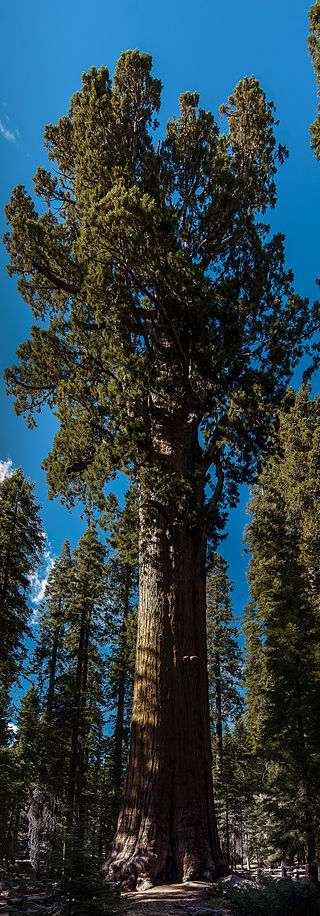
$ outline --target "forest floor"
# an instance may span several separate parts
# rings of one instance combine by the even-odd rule
[[[0,881],[0,916],[85,916],[103,914],[107,916],[233,916],[245,913],[268,916],[320,916],[320,893],[307,881],[293,882],[290,878],[277,881],[272,880],[260,882],[248,881],[245,875],[234,874],[210,885],[200,881],[181,884],[164,885],[137,892],[124,891],[119,896],[119,888],[83,876],[73,879],[73,890],[61,880],[43,877],[36,880],[32,875],[11,875],[3,876],[3,888]]]
[[[212,904],[212,889],[204,881],[158,886],[144,891],[134,892],[122,892],[119,899],[116,893],[113,901],[107,901],[105,912],[110,916],[231,916],[231,912],[224,907]],[[44,878],[37,880],[31,875],[3,876],[3,888],[0,884],[0,916],[61,916],[69,911],[67,897],[60,881]],[[81,903],[79,899],[76,906],[72,905],[72,911],[82,916],[92,912],[92,903],[83,899]],[[103,906],[94,912],[104,912]]]
[[[171,885],[163,885],[138,892],[122,892],[118,912],[120,916],[231,916],[231,911],[211,904],[212,890],[206,883],[197,881]]]

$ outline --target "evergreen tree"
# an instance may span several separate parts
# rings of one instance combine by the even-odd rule
[[[69,541],[66,541],[62,548],[61,556],[55,561],[47,579],[44,602],[40,610],[40,615],[35,654],[35,668],[38,672],[40,679],[42,693],[46,690],[46,716],[49,724],[52,720],[55,692],[56,679],[62,664],[61,654],[63,650],[68,601],[70,601],[72,587],[71,558]]]
[[[207,578],[207,639],[210,713],[213,724],[213,769],[215,793],[215,804],[220,835],[228,866],[231,859],[230,809],[231,787],[231,776],[229,762],[224,753],[225,735],[227,735],[227,746],[231,726],[236,724],[242,712],[243,703],[240,688],[242,672],[241,653],[239,646],[239,637],[233,613],[232,597],[233,585],[228,574],[228,563],[215,552],[210,559]]]
[[[48,864],[61,866],[63,858],[63,824],[65,812],[65,791],[68,775],[68,763],[70,752],[70,735],[72,716],[72,692],[70,684],[68,657],[66,646],[66,629],[68,621],[68,608],[72,591],[72,566],[69,542],[63,544],[61,555],[54,563],[47,580],[44,600],[40,608],[40,614],[37,632],[37,641],[32,664],[33,672],[37,677],[40,700],[41,714],[39,725],[39,750],[37,780],[29,789],[29,808],[30,842],[34,857],[38,854],[38,845],[45,831],[46,837],[46,852]]]
[[[233,724],[231,728],[226,725],[224,737],[223,772],[224,792],[220,791],[217,799],[219,822],[221,826],[221,834],[224,840],[228,862],[232,869],[236,869],[237,865],[249,867],[252,857],[259,861],[261,854],[259,843],[259,834],[256,824],[255,792],[259,778],[261,779],[260,760],[252,746],[249,732],[241,715]]]
[[[128,716],[132,698],[133,656],[136,622],[133,606],[136,595],[136,573],[137,529],[132,523],[135,510],[129,493],[122,513],[115,499],[110,497],[108,509],[109,541],[113,554],[105,561],[105,549],[92,529],[88,530],[71,557],[68,541],[49,574],[37,632],[37,646],[34,654],[33,671],[37,674],[41,701],[38,742],[39,748],[37,778],[26,790],[30,801],[28,812],[32,855],[37,856],[40,842],[49,864],[64,864],[64,869],[77,868],[83,858],[84,843],[90,843],[92,853],[100,855],[110,841],[110,831],[118,814],[123,782],[123,758],[127,743]],[[114,716],[114,730],[111,738],[105,739],[104,730],[106,722],[109,730]],[[62,824],[67,818],[65,851]],[[44,830],[48,834],[44,847]]]
[[[109,644],[110,660],[108,668],[108,699],[109,717],[115,722],[108,757],[108,773],[109,797],[105,799],[109,806],[109,824],[114,829],[118,815],[123,788],[124,766],[128,750],[129,727],[131,715],[137,620],[138,554],[138,519],[136,494],[129,490],[126,495],[122,512],[114,496],[109,498],[108,526],[109,533],[108,540],[114,551],[107,564],[108,591],[108,613],[112,620],[111,630],[109,630]]]
[[[34,496],[34,486],[24,478],[21,467],[10,476],[4,479],[0,485],[0,698],[0,716],[5,715],[9,689],[19,673],[30,613],[28,598],[31,588],[31,576],[37,568],[44,552],[45,536],[39,512],[39,507]]]
[[[320,2],[317,0],[311,7],[309,13],[309,25],[308,48],[313,64],[316,76],[318,88],[318,97],[320,90],[320,30]],[[311,144],[317,159],[320,159],[320,105],[318,105],[318,113],[315,122],[310,126],[311,140]]]
[[[297,823],[303,836],[309,862],[313,863],[315,855],[317,813],[320,797],[319,773],[320,749],[318,733],[320,672],[319,663],[320,631],[319,600],[319,549],[320,513],[319,490],[320,476],[319,453],[319,399],[309,400],[307,388],[303,388],[296,397],[290,391],[280,414],[270,447],[271,455],[262,468],[252,495],[251,508],[252,520],[246,531],[246,542],[251,552],[248,576],[251,598],[246,614],[247,654],[246,677],[247,720],[258,747],[263,748],[267,767],[271,773],[273,787],[278,781],[278,797],[273,801],[281,813],[280,824],[286,814],[286,832],[290,838],[291,851]]]
[[[107,695],[109,718],[109,724],[113,723],[113,728],[108,756],[109,762],[108,766],[109,772],[108,780],[111,793],[111,822],[114,828],[118,816],[125,772],[125,764],[128,751],[129,730],[131,714],[137,620],[136,606],[137,602],[137,567],[123,561],[116,556],[107,563],[109,610],[112,620],[109,641],[109,653]]]
[[[16,769],[11,751],[12,735],[8,729],[11,701],[10,690],[19,677],[24,655],[26,637],[30,632],[28,626],[30,615],[29,598],[31,587],[30,578],[39,565],[44,551],[45,537],[33,485],[24,478],[21,468],[1,482],[0,487],[0,762],[0,827],[1,845],[5,856],[12,856],[14,847],[12,821],[13,800],[16,784]]]
[[[34,192],[41,198],[41,216],[21,184],[16,188],[6,211],[10,227],[6,235],[11,275],[17,274],[19,290],[32,309],[37,323],[18,351],[19,364],[7,373],[8,388],[16,395],[16,411],[28,413],[30,424],[45,401],[54,409],[61,425],[46,465],[51,494],[59,493],[69,504],[78,497],[104,512],[103,486],[119,469],[136,482],[140,507],[140,602],[130,755],[122,813],[108,865],[109,875],[141,887],[172,869],[181,877],[209,876],[221,860],[213,808],[205,633],[205,570],[207,537],[217,535],[228,503],[236,501],[239,483],[250,478],[273,414],[306,341],[313,332],[317,312],[293,292],[291,272],[285,271],[283,236],[270,237],[261,215],[276,202],[275,175],[287,152],[273,138],[274,111],[254,77],[240,81],[223,109],[228,132],[220,134],[212,114],[200,108],[198,94],[187,92],[180,97],[180,114],[168,123],[165,141],[154,148],[151,132],[160,104],[161,82],[151,76],[151,57],[129,50],[119,59],[112,84],[106,67],[84,74],[82,89],[73,96],[68,114],[45,129],[45,144],[55,171],[37,170]],[[184,661],[192,656],[199,658],[195,666]]]
[[[88,776],[90,761],[95,757],[97,742],[101,741],[103,718],[102,710],[104,702],[103,673],[104,661],[98,644],[104,634],[104,622],[106,610],[105,551],[94,530],[89,526],[72,555],[72,594],[68,603],[68,614],[66,636],[66,647],[69,658],[69,674],[72,705],[71,740],[67,789],[67,834],[71,834],[71,849],[69,849],[69,839],[67,835],[67,857],[71,855],[72,843],[76,845],[78,853],[82,854],[87,833],[88,813]]]
[[[240,717],[243,705],[240,689],[242,672],[241,657],[241,651],[239,647],[239,634],[237,630],[233,612],[232,597],[233,585],[228,574],[228,565],[222,557],[215,552],[210,561],[209,572],[207,578],[207,637],[208,657],[209,697],[211,701],[211,717],[214,723],[215,769],[217,780],[221,774],[223,755],[223,729],[226,724],[230,725]]]
[[[61,555],[55,562],[48,578],[38,631],[38,641],[35,652],[34,669],[38,676],[41,702],[37,741],[39,747],[36,777],[26,788],[29,800],[29,838],[34,860],[45,838],[48,862],[72,871],[83,863],[84,845],[93,839],[93,852],[97,851],[98,838],[99,802],[95,795],[100,789],[103,761],[106,665],[106,637],[110,623],[106,620],[108,605],[106,582],[105,549],[90,526],[71,555],[68,541],[63,546]]]
[[[21,852],[26,856],[28,848],[27,838],[28,834],[28,826],[27,811],[33,786],[37,783],[39,774],[39,762],[41,747],[39,724],[40,716],[40,706],[38,694],[34,684],[31,686],[21,698],[17,715],[17,730],[11,752],[15,775],[15,784],[11,799],[8,824],[9,842],[12,858],[14,862],[20,845]]]

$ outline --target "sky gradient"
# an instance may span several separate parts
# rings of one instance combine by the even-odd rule
[[[310,146],[309,127],[316,114],[316,81],[307,51],[308,13],[310,2],[299,0],[231,0],[225,5],[219,0],[162,0],[161,5],[145,0],[121,0],[111,3],[106,0],[94,0],[89,4],[73,0],[48,5],[38,0],[16,0],[15,4],[4,1],[0,18],[2,37],[0,108],[0,214],[2,235],[5,228],[3,209],[16,183],[24,183],[30,192],[37,165],[48,165],[42,139],[44,124],[55,121],[67,111],[71,95],[81,84],[81,74],[92,66],[107,65],[112,75],[117,60],[123,50],[136,47],[152,54],[154,75],[161,78],[163,85],[160,133],[164,134],[167,119],[177,112],[179,94],[187,90],[200,92],[200,105],[212,111],[219,120],[219,105],[225,102],[239,80],[254,73],[269,99],[274,101],[280,122],[277,132],[278,139],[288,147],[290,156],[278,175],[278,205],[271,218],[272,228],[286,235],[287,264],[294,269],[297,292],[314,300],[318,294],[316,279],[320,272],[318,217],[320,210],[320,164],[314,160]],[[0,460],[22,466],[25,474],[35,481],[48,541],[47,569],[67,536],[73,548],[84,529],[78,510],[70,514],[56,501],[48,503],[45,476],[39,465],[51,447],[56,421],[45,410],[35,431],[27,430],[24,420],[15,416],[12,399],[6,398],[1,380],[0,402],[1,418]],[[0,255],[2,327],[0,342],[0,379],[5,367],[12,364],[17,346],[27,337],[32,316],[5,271],[7,256],[3,246]],[[227,538],[221,547],[236,585],[235,598],[236,611],[240,615],[247,596],[244,559],[241,544],[248,491],[243,487],[241,505],[231,513]],[[41,577],[35,585],[34,604],[41,591]],[[297,372],[294,380],[295,388],[301,383],[301,372]],[[315,378],[312,391],[318,393],[318,382]]]

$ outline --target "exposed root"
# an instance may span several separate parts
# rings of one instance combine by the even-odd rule
[[[154,886],[161,870],[161,859],[152,853],[147,853],[136,848],[132,849],[132,844],[126,844],[122,850],[113,849],[110,854],[105,864],[104,869],[107,882],[108,881],[121,883],[125,890],[145,890]]]
[[[124,890],[131,890],[144,891],[156,885],[175,883],[179,881],[185,883],[195,880],[202,880],[211,881],[216,871],[210,856],[205,863],[195,855],[185,854],[179,868],[171,853],[164,852],[157,854],[137,849],[132,842],[126,842],[122,850],[113,847],[104,867],[106,881],[121,883]]]

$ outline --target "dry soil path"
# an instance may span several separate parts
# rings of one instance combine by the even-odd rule
[[[232,916],[229,911],[210,903],[210,896],[207,883],[202,882],[188,882],[183,884],[165,885],[138,892],[123,892],[118,916]]]

